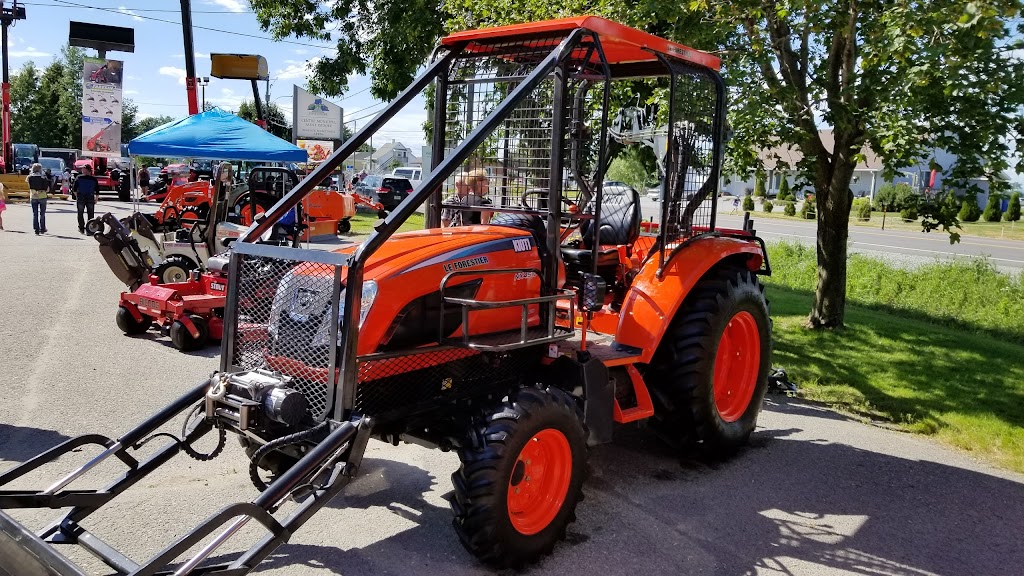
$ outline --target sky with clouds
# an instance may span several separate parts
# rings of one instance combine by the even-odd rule
[[[70,20],[135,28],[135,53],[109,52],[108,58],[124,60],[124,95],[136,102],[142,116],[166,115],[178,118],[187,114],[184,49],[178,2],[156,2],[152,0],[29,0],[18,3],[25,6],[27,18],[16,23],[9,31],[9,57],[11,72],[15,72],[28,60],[41,68],[47,65],[67,42]],[[193,34],[197,76],[210,76],[210,53],[241,53],[262,55],[268,60],[271,78],[270,99],[283,108],[290,118],[293,85],[305,86],[308,61],[333,53],[330,43],[292,37],[276,43],[260,28],[246,0],[192,0]],[[426,117],[423,100],[413,102],[376,135],[374,145],[395,139],[418,151],[424,140],[421,126]],[[369,97],[369,80],[364,77],[352,77],[347,95],[330,99],[343,107],[346,121],[354,120],[357,128],[383,108],[384,104]],[[205,100],[228,110],[236,110],[243,99],[252,100],[251,88],[246,81],[211,78],[205,89]]]

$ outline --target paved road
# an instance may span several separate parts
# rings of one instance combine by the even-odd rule
[[[992,468],[928,440],[853,422],[826,410],[770,396],[751,446],[730,462],[713,466],[674,457],[642,427],[620,428],[615,443],[592,450],[585,498],[568,539],[529,574],[879,575],[1018,575],[1024,562],[1024,477]],[[14,231],[28,229],[27,208],[15,205],[4,215],[8,232],[0,232],[0,381],[5,384],[0,410],[0,471],[72,435],[91,431],[114,435],[151,413],[216,368],[215,348],[189,355],[178,353],[164,337],[127,338],[119,333],[112,319],[120,286],[98,256],[94,241],[77,235],[69,207],[51,204],[50,235],[41,237]],[[435,574],[439,575],[492,574],[463,551],[453,533],[445,500],[456,456],[413,446],[392,447],[372,442],[362,476],[264,565],[261,573],[279,575]],[[172,462],[161,477],[142,482],[89,524],[98,534],[140,561],[226,503],[256,495],[246,477],[246,461],[233,442],[221,459],[202,464],[183,458]],[[52,514],[21,513],[17,515],[37,527]],[[73,465],[63,461],[38,477],[52,478]],[[231,542],[234,550],[255,536],[250,529]]]
[[[852,226],[850,230],[850,251],[887,256],[904,263],[918,263],[950,258],[986,256],[997,266],[1003,269],[1016,270],[1024,269],[1024,242],[967,236],[962,236],[958,244],[950,245],[946,234],[941,232],[924,233],[907,231],[885,230]],[[816,243],[816,223],[809,222],[762,218],[755,212],[752,216],[758,233],[767,241],[787,240],[810,244]],[[727,227],[741,227],[743,214],[733,215],[731,201],[725,201],[719,205],[718,224]],[[660,204],[645,197],[642,201],[642,212],[646,218],[655,215],[655,221],[659,220]]]

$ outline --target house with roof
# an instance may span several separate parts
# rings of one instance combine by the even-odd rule
[[[929,188],[937,190],[943,188],[943,174],[939,171],[932,171],[929,161],[934,160],[939,166],[949,167],[955,164],[956,156],[942,149],[933,150],[931,158],[922,159],[918,164],[904,168],[889,182],[883,178],[883,160],[866,145],[862,150],[864,158],[855,169],[850,188],[855,197],[872,198],[882,185],[888,182],[908,184],[916,190],[923,192]],[[799,148],[783,145],[759,151],[759,157],[765,170],[765,185],[770,196],[777,192],[783,179],[787,179],[791,187],[797,182],[797,171],[789,166],[794,166],[803,158]],[[741,196],[753,191],[755,184],[755,174],[752,170],[745,178],[741,175],[723,175],[721,190],[725,194]],[[983,207],[987,201],[988,178],[978,178],[970,181],[982,190],[978,195],[978,202]],[[835,144],[832,129],[823,129],[818,133],[825,148],[831,152]]]
[[[389,173],[393,167],[404,167],[408,166],[417,167],[421,167],[421,159],[414,154],[412,150],[396,140],[392,139],[389,143],[383,144],[372,153],[372,159],[373,169],[368,171],[380,173]]]

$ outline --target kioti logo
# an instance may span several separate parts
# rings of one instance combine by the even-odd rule
[[[531,250],[532,246],[531,238],[518,238],[512,240],[514,252],[525,252]]]

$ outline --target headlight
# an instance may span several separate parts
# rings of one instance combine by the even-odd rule
[[[374,302],[378,292],[377,283],[372,280],[363,283],[358,327],[361,327],[364,322],[371,307]],[[330,327],[329,319],[332,315],[326,314],[312,342],[313,346],[320,346],[327,345]],[[337,340],[337,345],[341,345],[342,336],[341,327],[343,326],[345,318],[345,292],[344,288],[341,292],[339,300],[339,311],[337,318],[339,329]]]

